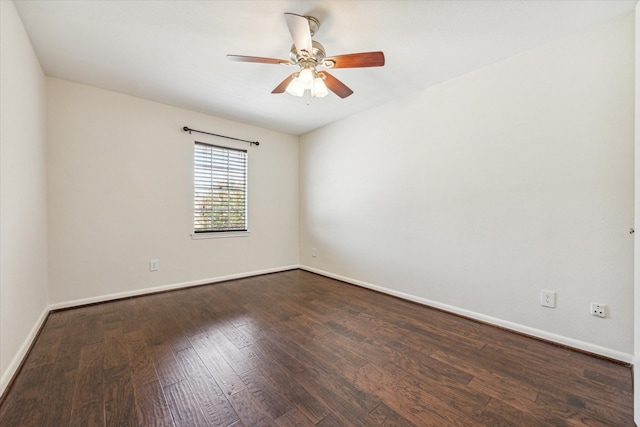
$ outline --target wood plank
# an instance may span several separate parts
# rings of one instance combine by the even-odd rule
[[[354,381],[357,386],[361,389],[377,395],[388,406],[416,425],[454,425],[458,423],[463,425],[471,419],[459,421],[460,415],[437,397],[424,391],[383,369],[367,363],[360,371]]]
[[[458,414],[458,418],[462,420],[466,416],[473,414],[482,412],[485,407],[492,397],[485,393],[470,389],[465,385],[461,384],[446,377],[442,377],[434,380],[431,373],[425,374],[419,369],[408,371],[398,367],[394,364],[388,364],[383,370],[403,382],[423,391],[422,395],[428,394],[435,397],[453,411]]]
[[[141,332],[136,331],[126,334],[126,347],[128,350],[128,355],[132,372],[131,380],[135,386],[141,386],[148,383],[157,381],[158,378],[150,351]]]
[[[623,391],[630,393],[632,393],[633,389],[632,385],[629,380],[630,379],[628,373],[624,376],[619,377],[611,375],[590,369],[584,369],[584,378],[606,387]]]
[[[166,397],[158,380],[135,388],[135,397],[137,420],[137,426],[171,427],[175,426]]]
[[[306,418],[301,412],[295,409],[283,415],[275,420],[275,424],[280,427],[312,427],[316,425]]]
[[[458,355],[437,351],[431,357],[471,374],[473,377],[467,386],[470,390],[481,392],[508,403],[512,404],[517,407],[526,407],[531,405],[537,399],[538,391],[516,378],[510,377],[492,369],[492,366],[485,366],[482,360],[476,360],[473,354],[469,355]]]
[[[209,425],[187,381],[181,381],[163,388],[167,402],[175,423],[176,427],[203,427]]]
[[[145,303],[139,303],[138,308],[141,317],[147,320],[144,325],[144,334],[149,345],[169,344],[175,352],[190,347],[189,336],[186,331],[179,322],[179,318],[174,315],[173,310],[181,309],[177,302],[173,305],[172,293],[152,295],[152,300]]]
[[[411,422],[400,414],[393,410],[383,403],[382,403],[375,408],[370,413],[377,422],[377,424],[383,427],[408,427],[415,426],[415,424]]]
[[[77,371],[65,371],[63,367],[55,364],[46,382],[46,386],[50,387],[50,392],[46,394],[46,413],[43,417],[42,425],[58,426],[69,425],[71,414],[72,405],[70,404],[73,400],[77,378]],[[1,421],[0,425],[5,425]]]
[[[116,302],[118,308],[121,326],[124,334],[140,330],[141,326],[148,322],[150,323],[150,319],[140,312],[140,307],[146,305],[151,304],[153,295],[143,300],[139,298],[135,298],[120,300]]]
[[[217,350],[233,369],[238,374],[240,374],[257,368],[259,364],[257,357],[253,352],[253,347],[249,340],[238,338],[245,335],[230,323],[223,322],[217,330],[209,329],[207,334],[209,342],[214,342]],[[235,343],[228,337],[235,336]]]
[[[130,350],[128,346],[130,342],[123,333],[122,326],[120,323],[116,328],[112,328],[105,332],[104,338],[105,358],[105,369],[107,369],[129,364],[130,362]]]
[[[580,425],[597,426],[628,425],[628,417],[622,412],[613,408],[608,408],[603,405],[594,405],[590,402],[585,401],[578,397],[570,394],[566,395],[563,399],[544,393],[540,393],[532,412],[549,422],[558,418],[562,418],[572,425]]]
[[[341,418],[335,413],[333,413],[333,412],[329,414],[319,422],[315,424],[318,427],[343,427],[349,424],[345,424],[345,421]]]
[[[474,376],[460,369],[434,358],[411,347],[404,343],[397,341],[393,341],[385,345],[394,350],[396,356],[393,360],[393,363],[409,372],[418,373],[423,377],[431,380],[442,381],[452,381],[461,384],[467,384],[472,380]]]
[[[277,333],[267,330],[262,333],[263,337],[280,346],[287,353],[299,361],[304,363],[308,367],[313,367],[321,369],[336,361],[338,357],[335,353],[331,351],[321,343],[306,335],[302,334],[295,330],[282,331]]]
[[[104,426],[105,415],[104,410],[104,373],[103,368],[104,360],[103,343],[96,343],[83,346],[81,350],[78,372],[78,380],[75,394],[73,399],[70,424],[81,426]]]
[[[215,342],[206,335],[201,335],[191,338],[193,347],[208,370],[212,374],[216,381],[227,396],[231,395],[245,389],[246,385],[242,381],[238,375],[220,353]]]
[[[237,328],[232,324],[224,322],[221,322],[220,326],[218,329],[226,338],[229,342],[233,344],[237,349],[242,349],[251,345],[256,341],[249,336],[244,334]]]
[[[262,373],[259,368],[242,374],[241,377],[247,388],[246,389],[248,393],[257,406],[259,406],[264,413],[268,414],[271,419],[276,419],[293,409],[293,405],[284,397],[280,394],[278,390]]]
[[[196,352],[193,348],[188,348],[177,353],[177,358],[185,373],[187,379],[190,385],[196,400],[201,408],[209,424],[213,426],[226,426],[231,425],[239,419],[232,406],[221,389]]]
[[[183,371],[175,357],[171,347],[169,344],[164,343],[149,347],[149,349],[154,365],[156,369],[156,373],[160,382],[163,387],[176,383],[185,379]]]
[[[346,425],[365,426],[374,425],[375,419],[368,413],[381,403],[380,399],[372,392],[353,383],[336,371],[318,370],[310,368],[308,373],[299,373],[294,376],[295,380],[316,399],[321,402]]]
[[[494,426],[531,426],[554,425],[566,425],[566,419],[563,417],[553,417],[539,416],[529,411],[524,411],[519,408],[514,407],[498,399],[492,399],[488,404],[485,410],[477,415],[476,419],[479,425]]]
[[[261,407],[252,399],[251,394],[246,388],[231,395],[229,398],[234,409],[240,418],[243,424],[247,426],[255,426],[259,427],[264,426],[272,426],[275,421],[269,414],[265,413]]]
[[[288,363],[291,359],[285,354],[274,346],[269,346],[265,343],[259,343],[256,347],[256,351],[260,356],[262,363],[262,370],[265,376],[269,378],[280,393],[284,396],[309,420],[314,424],[318,422],[328,415],[331,411],[323,403],[314,397],[299,383],[295,379],[295,375],[304,371]]]
[[[9,427],[18,426],[36,426],[41,425],[41,420],[42,416],[39,412],[40,406],[39,402],[35,399],[21,399],[12,395],[11,397],[6,398],[0,410],[0,425]]]
[[[131,370],[128,364],[106,369],[104,377],[104,400],[105,422],[105,426],[122,427],[131,427],[137,425],[137,415],[135,405],[135,400],[134,387],[131,378]]]
[[[348,348],[351,352],[356,354],[362,360],[376,364],[378,366],[383,366],[391,362],[395,359],[395,355],[393,351],[382,342],[377,341],[372,337],[368,337],[364,340],[356,344],[350,339],[331,330],[323,339],[318,341],[332,348],[339,346]],[[356,359],[352,359],[356,365],[363,366],[363,364]],[[337,355],[340,353],[333,352]]]

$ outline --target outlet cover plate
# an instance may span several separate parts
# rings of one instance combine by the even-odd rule
[[[606,318],[606,306],[605,304],[595,303],[591,303],[590,309],[590,313],[594,316],[600,317],[602,318]]]
[[[555,308],[556,306],[556,292],[547,290],[542,290],[541,293],[541,305],[546,307]]]

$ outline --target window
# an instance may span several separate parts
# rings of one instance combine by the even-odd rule
[[[241,231],[247,231],[247,151],[196,142],[194,150],[194,233]]]

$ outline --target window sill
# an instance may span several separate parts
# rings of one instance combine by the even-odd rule
[[[228,238],[245,237],[249,237],[250,231],[238,231],[236,232],[220,232],[198,233],[191,233],[191,240],[211,239]]]

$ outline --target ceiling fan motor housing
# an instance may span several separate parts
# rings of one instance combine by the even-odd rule
[[[310,57],[305,57],[299,54],[296,49],[295,45],[292,45],[290,53],[290,57],[291,61],[297,64],[305,62],[310,62],[316,65],[321,65],[325,59],[326,55],[324,46],[320,43],[314,40],[312,43],[312,51]]]

